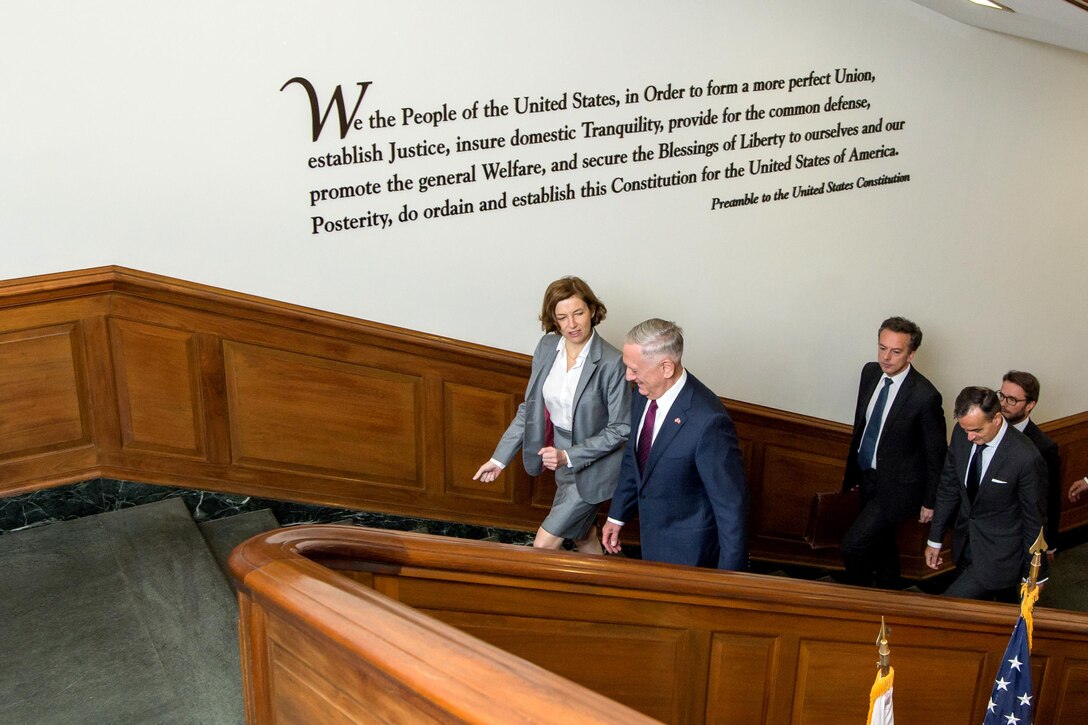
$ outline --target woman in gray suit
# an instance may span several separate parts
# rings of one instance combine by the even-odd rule
[[[524,400],[489,461],[478,468],[473,480],[494,481],[520,448],[525,469],[532,477],[541,474],[543,467],[555,471],[557,490],[551,510],[535,535],[534,547],[558,549],[565,539],[572,539],[581,553],[603,554],[595,522],[599,504],[610,499],[615,489],[625,444],[630,430],[630,392],[621,353],[594,332],[594,326],[604,320],[607,310],[585,282],[576,277],[565,277],[551,283],[545,292],[540,319],[545,334],[536,347]]]

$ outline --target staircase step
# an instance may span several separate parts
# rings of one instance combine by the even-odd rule
[[[227,561],[232,550],[241,543],[258,534],[278,528],[281,526],[270,509],[261,509],[224,518],[211,520],[199,523],[198,528],[224,575],[230,580]]]
[[[75,722],[224,723],[243,722],[236,628],[236,601],[182,501],[168,500],[0,536],[0,722],[67,723]]]

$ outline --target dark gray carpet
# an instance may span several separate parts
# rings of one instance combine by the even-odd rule
[[[278,528],[280,524],[270,510],[262,509],[225,518],[212,520],[199,523],[198,528],[225,577],[230,580],[227,562],[232,550],[246,540],[258,534]]]
[[[1079,611],[1088,611],[1088,544],[1081,544],[1072,548],[1060,550],[1050,568],[1049,579],[1041,591],[1038,606]]]
[[[0,536],[0,723],[243,723],[236,626],[236,601],[183,503],[175,499]]]

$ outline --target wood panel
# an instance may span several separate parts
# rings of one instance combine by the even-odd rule
[[[249,571],[239,579],[240,633],[242,644],[247,721],[263,723],[427,723],[569,723],[573,725],[621,722],[636,724],[652,722],[636,712],[428,617],[320,567],[299,562],[276,562]],[[244,561],[244,552],[231,560]]]
[[[0,334],[0,461],[44,455],[89,445],[91,440],[80,322],[46,326]]]
[[[517,460],[492,485],[471,481],[472,473],[487,459],[521,400],[530,366],[530,357],[117,267],[106,267],[0,283],[0,495],[102,476],[534,531],[556,493],[553,473],[530,478]],[[813,492],[839,489],[850,431],[847,425],[725,399],[736,426],[750,486],[750,548],[753,559],[834,568],[842,566],[837,548],[815,550],[803,540]],[[1062,448],[1064,477],[1070,481],[1088,471],[1088,413],[1043,425]],[[906,577],[931,577],[921,559],[924,526],[907,525],[901,538],[901,566]],[[1088,501],[1065,509],[1063,529],[1088,525]],[[624,537],[634,542],[637,520]]]
[[[233,462],[243,466],[351,478],[368,482],[422,489],[422,382],[419,377],[381,369],[349,364],[285,351],[227,342],[224,347]]]
[[[365,582],[420,614],[434,618],[652,717],[671,723],[715,722],[836,724],[863,720],[875,671],[877,630],[883,615],[889,624],[897,715],[904,722],[979,723],[1019,609],[1014,606],[894,592],[880,592],[820,583],[571,554],[397,532],[326,526],[286,529],[253,539],[235,552],[230,566],[243,591],[257,572],[307,556],[290,566],[340,574],[337,598],[366,592]],[[1035,683],[1036,725],[1078,721],[1088,716],[1085,691],[1088,614],[1036,608],[1032,664]],[[298,602],[304,607],[323,606],[318,592]]]
[[[205,435],[203,397],[200,387],[199,358],[196,335],[189,331],[179,330],[118,318],[109,320],[109,332],[114,365],[122,441],[123,447],[205,459]]]
[[[521,466],[513,465],[503,471],[495,481],[488,483],[471,480],[479,466],[490,459],[497,442],[495,431],[504,429],[514,417],[518,402],[509,392],[496,391],[455,383],[448,382],[443,385],[446,441],[445,452],[446,469],[445,484],[447,493],[470,498],[500,501],[514,503],[516,479]]]
[[[716,632],[712,637],[707,695],[707,723],[765,723],[771,716],[770,705],[775,693],[775,674],[780,666],[777,657],[780,641],[779,637]],[[744,687],[738,687],[738,683],[744,683]]]

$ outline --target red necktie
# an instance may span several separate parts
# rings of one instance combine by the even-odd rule
[[[652,444],[654,427],[657,409],[657,404],[656,400],[651,400],[641,430],[638,441],[637,450],[637,462],[640,473],[642,472],[649,457]]]
[[[554,447],[554,427],[551,421],[550,413],[545,405],[544,410],[544,447]]]

